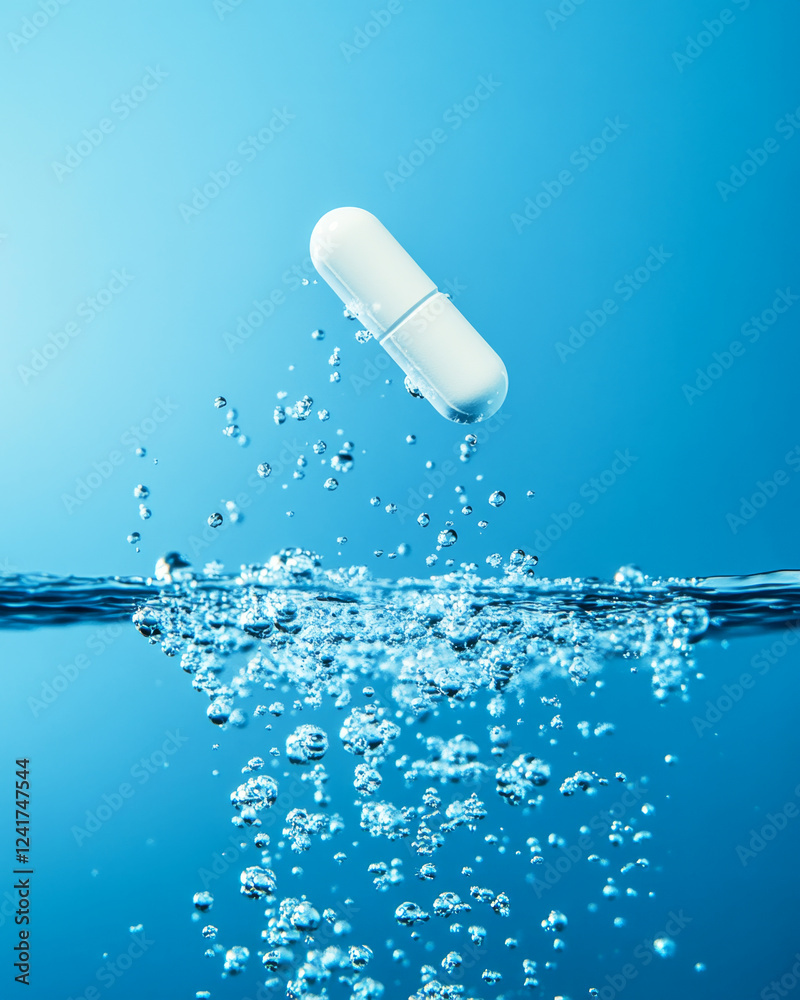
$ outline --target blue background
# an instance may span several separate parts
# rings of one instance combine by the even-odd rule
[[[720,13],[720,4],[585,1],[557,17],[555,0],[497,5],[406,1],[376,33],[369,3],[135,3],[73,0],[19,41],[38,4],[12,0],[0,16],[4,154],[0,163],[0,246],[4,479],[0,568],[65,573],[148,574],[162,552],[179,548],[194,564],[260,562],[286,544],[313,548],[331,565],[365,563],[378,575],[425,574],[437,531],[451,516],[460,536],[451,558],[483,566],[486,555],[519,547],[539,554],[541,576],[607,576],[632,561],[654,576],[743,573],[798,565],[797,474],[786,457],[800,442],[796,418],[797,304],[751,344],[741,326],[770,307],[779,288],[798,292],[796,183],[800,137],[779,135],[776,123],[799,106],[795,48],[800,12],[790,0],[729,5],[736,18],[694,59],[676,59]],[[215,736],[177,667],[130,635],[35,720],[27,700],[87,645],[89,629],[4,637],[15,725],[3,734],[6,761],[24,744],[39,763],[42,826],[53,832],[39,927],[53,961],[39,953],[38,996],[67,996],[91,983],[101,955],[126,949],[128,925],[148,917],[158,945],[112,992],[119,999],[159,982],[165,995],[190,995],[206,981],[188,968],[201,951],[194,924],[174,926],[173,900],[190,900],[201,861],[226,842],[227,792],[209,792],[211,752],[178,754],[111,827],[78,851],[68,829],[177,725],[204,749]],[[691,705],[656,709],[644,684],[607,712],[627,719],[626,750],[647,774],[677,751],[684,771],[659,773],[659,802],[674,797],[659,833],[672,894],[599,969],[613,973],[674,905],[698,916],[691,947],[678,941],[680,963],[649,970],[695,990],[694,960],[710,963],[701,992],[750,996],[792,965],[800,934],[784,897],[798,866],[786,838],[743,871],[734,849],[757,818],[791,800],[797,772],[769,764],[776,752],[796,760],[798,745],[786,715],[793,675],[785,658],[715,741],[695,737]],[[452,461],[466,432],[408,395],[376,343],[359,344],[332,291],[314,280],[307,257],[310,229],[326,210],[346,203],[374,212],[502,355],[512,378],[508,400],[474,457],[431,490],[424,463]],[[753,640],[701,654],[716,697],[760,648]],[[310,448],[315,440],[355,442],[355,465],[332,494],[321,487],[329,473]],[[557,347],[610,297],[620,307],[582,346],[562,359]],[[312,419],[275,426],[271,415],[278,392],[315,398]],[[718,185],[771,137],[780,145],[741,187],[723,197]],[[627,302],[614,286],[647,260],[653,246],[672,255]],[[733,531],[729,517],[781,469],[786,477],[763,508]],[[529,226],[513,220],[567,168],[575,178]],[[195,216],[180,209],[233,159],[241,169]],[[690,402],[686,390],[737,339],[746,351]],[[607,118],[627,126],[584,171],[572,156],[603,132]],[[231,338],[255,302],[278,292],[275,312],[238,345]],[[70,173],[54,167],[105,118],[114,126]],[[90,323],[82,304],[106,287],[115,269],[132,278]],[[437,127],[448,137],[399,184],[391,177]],[[591,480],[610,468],[618,450],[637,459],[594,503]],[[240,148],[279,112],[286,126],[249,162]],[[220,393],[237,409],[247,448],[222,435],[226,415],[211,404]],[[244,519],[211,532],[205,518],[239,496]],[[152,69],[168,75],[126,117],[121,108]],[[483,76],[500,85],[453,129]],[[251,752],[229,743],[225,789]],[[138,519],[135,484],[150,487],[151,520]],[[328,356],[341,346],[341,382],[330,384]],[[78,484],[94,474],[102,481],[77,503]],[[475,513],[465,518],[455,486],[463,486]],[[424,530],[413,520],[422,501],[433,522]],[[263,460],[276,470],[266,484],[253,475]],[[486,502],[495,488],[509,496],[499,511]],[[302,481],[291,478],[299,454],[309,459]],[[140,554],[125,539],[134,529],[143,533]],[[147,854],[149,838],[161,844],[157,863]],[[70,321],[80,325],[72,340],[59,335]],[[387,560],[403,541],[411,555]],[[650,988],[643,976],[625,995]]]
[[[785,456],[800,440],[794,417],[795,306],[752,345],[739,330],[796,279],[796,179],[800,141],[777,136],[776,122],[798,107],[791,42],[799,13],[792,3],[751,4],[690,64],[674,60],[720,11],[692,3],[580,5],[561,22],[547,17],[547,4],[406,4],[374,38],[356,33],[372,20],[367,5],[242,3],[228,12],[211,4],[104,4],[72,1],[27,43],[6,39],[2,227],[2,390],[8,413],[2,517],[9,530],[1,555],[12,566],[61,572],[148,573],[163,550],[178,547],[195,563],[258,561],[287,544],[315,548],[331,563],[368,563],[383,575],[419,573],[451,508],[461,537],[454,559],[480,562],[492,551],[539,550],[542,575],[602,575],[632,560],[653,576],[746,572],[795,565],[796,472],[758,515],[733,532],[727,518],[785,463]],[[369,367],[384,354],[375,342],[362,345],[325,283],[300,287],[311,229],[323,212],[345,203],[373,210],[438,283],[458,288],[457,305],[505,358],[512,379],[502,428],[427,504],[434,519],[427,532],[367,504],[371,495],[402,505],[425,477],[425,462],[451,459],[465,432],[404,393],[401,372]],[[333,495],[321,489],[327,473],[305,443],[355,442],[357,464]],[[204,548],[197,542],[209,514],[244,491],[252,500],[243,520]],[[716,186],[770,136],[781,146],[744,186],[724,201]],[[611,296],[620,308],[577,352],[561,360],[556,345]],[[566,168],[575,181],[519,234],[511,219]],[[308,392],[332,419],[273,425],[277,391],[290,403]],[[248,339],[231,347],[223,336],[275,289],[285,300]],[[199,214],[183,219],[179,207],[233,159],[241,170]],[[684,390],[737,338],[747,351],[691,404]],[[646,261],[651,245],[673,255],[627,303],[613,286]],[[580,489],[627,449],[638,461],[594,504]],[[304,481],[292,481],[289,467],[266,484],[254,477],[259,461],[276,466],[285,445],[311,457]],[[447,141],[391,191],[387,175],[438,127]],[[104,117],[114,128],[70,174],[53,168]],[[582,171],[569,157],[600,134],[608,117],[628,127]],[[134,280],[89,323],[76,311],[106,286],[116,268]],[[237,148],[272,119],[275,108],[295,117],[248,163]],[[484,75],[500,85],[455,131],[443,116],[472,95]],[[19,373],[70,320],[81,327],[39,374]],[[169,75],[123,121],[120,100],[140,84],[151,67]],[[211,402],[220,393],[238,410],[247,449],[222,435],[225,417]],[[77,505],[68,499],[113,451],[122,463]],[[575,502],[584,514],[548,548],[535,538]],[[2,33],[16,33],[37,8],[8,4]],[[138,481],[150,487],[153,518],[143,526],[131,490]],[[341,383],[330,385],[327,360],[334,346],[342,347]],[[405,540],[412,557],[376,563],[373,550],[389,552]],[[454,486],[464,485],[476,515],[462,517]],[[177,407],[162,424],[151,419],[161,399]],[[486,505],[496,487],[510,497],[502,512]],[[132,529],[144,533],[139,556],[124,540]],[[131,456],[137,439],[149,449],[146,459]]]

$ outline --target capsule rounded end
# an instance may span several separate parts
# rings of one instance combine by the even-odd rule
[[[338,250],[352,242],[358,245],[378,227],[383,230],[382,225],[376,217],[366,210],[355,207],[341,207],[329,211],[319,219],[312,232],[310,240],[310,255],[315,267],[321,273]]]

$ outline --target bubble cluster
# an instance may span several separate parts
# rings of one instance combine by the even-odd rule
[[[269,989],[302,1000],[344,981],[358,999],[398,992],[373,956],[384,946],[409,987],[402,995],[431,1000],[483,995],[500,982],[509,992],[549,981],[556,990],[559,962],[520,956],[515,967],[505,960],[516,948],[546,947],[562,961],[584,921],[568,922],[550,885],[569,861],[571,886],[585,886],[588,910],[616,934],[640,941],[633,902],[649,900],[661,870],[652,796],[646,796],[646,776],[632,779],[613,766],[615,728],[591,698],[602,691],[604,663],[619,659],[648,673],[656,700],[687,697],[697,641],[713,619],[697,601],[655,582],[539,581],[532,576],[536,558],[519,549],[491,561],[497,577],[481,580],[472,567],[427,581],[376,582],[361,568],[325,571],[314,553],[293,548],[279,553],[263,566],[244,566],[233,576],[196,574],[174,553],[163,560],[160,579],[171,584],[137,610],[134,619],[141,634],[173,656],[207,700],[207,715],[221,729],[260,726],[229,797],[242,860],[230,872],[249,901],[263,942],[257,956]],[[224,948],[228,932],[222,919],[200,934],[221,976],[241,974],[251,957],[244,944]],[[670,958],[676,942],[662,934],[651,942],[656,956]],[[193,897],[196,911],[208,911],[214,899],[204,890]],[[390,919],[395,936],[383,943],[373,929]],[[379,909],[359,896],[362,892],[376,893]],[[305,712],[328,713],[306,722]]]

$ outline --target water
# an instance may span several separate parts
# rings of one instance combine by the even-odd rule
[[[44,626],[121,627],[139,643],[139,664],[149,644],[193,697],[193,757],[217,757],[212,786],[193,781],[191,816],[171,810],[181,851],[194,875],[179,878],[168,855],[162,909],[192,930],[169,943],[170,959],[185,964],[184,996],[462,997],[676,995],[721,972],[717,923],[728,920],[719,900],[702,903],[688,895],[686,840],[701,857],[703,822],[690,814],[693,790],[724,786],[731,761],[719,761],[716,777],[697,752],[763,692],[771,659],[778,663],[796,639],[800,619],[800,572],[776,572],[744,577],[650,580],[638,568],[623,566],[612,580],[542,580],[533,576],[533,560],[519,549],[487,579],[474,566],[440,577],[387,581],[374,578],[362,567],[325,570],[319,558],[304,550],[285,550],[265,563],[226,573],[217,565],[195,570],[174,554],[160,561],[152,578],[64,578],[7,574],[0,582],[1,623],[8,629],[41,636]],[[737,672],[705,678],[704,663],[726,646],[756,642],[767,667],[756,667],[749,686]],[[739,866],[757,868],[767,848],[732,820]],[[103,837],[86,814],[70,827],[85,857]],[[777,808],[753,816],[754,832],[781,826]],[[165,745],[153,772],[165,765],[184,766],[177,747]],[[118,902],[135,929],[142,905],[124,893]],[[140,818],[158,842],[161,813],[152,806]],[[115,984],[116,995],[134,995],[133,975]],[[745,802],[750,792],[743,774],[732,777]],[[109,844],[110,858],[126,850],[127,838]],[[131,878],[147,879],[146,868],[132,866]],[[792,846],[790,833],[772,857]]]

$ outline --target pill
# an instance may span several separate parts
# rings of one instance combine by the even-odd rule
[[[505,399],[508,386],[507,369],[499,356],[373,214],[356,207],[341,207],[326,213],[315,226],[311,237],[310,256],[318,272],[362,325],[366,327],[437,411],[445,417],[460,424],[485,420],[497,411]]]

